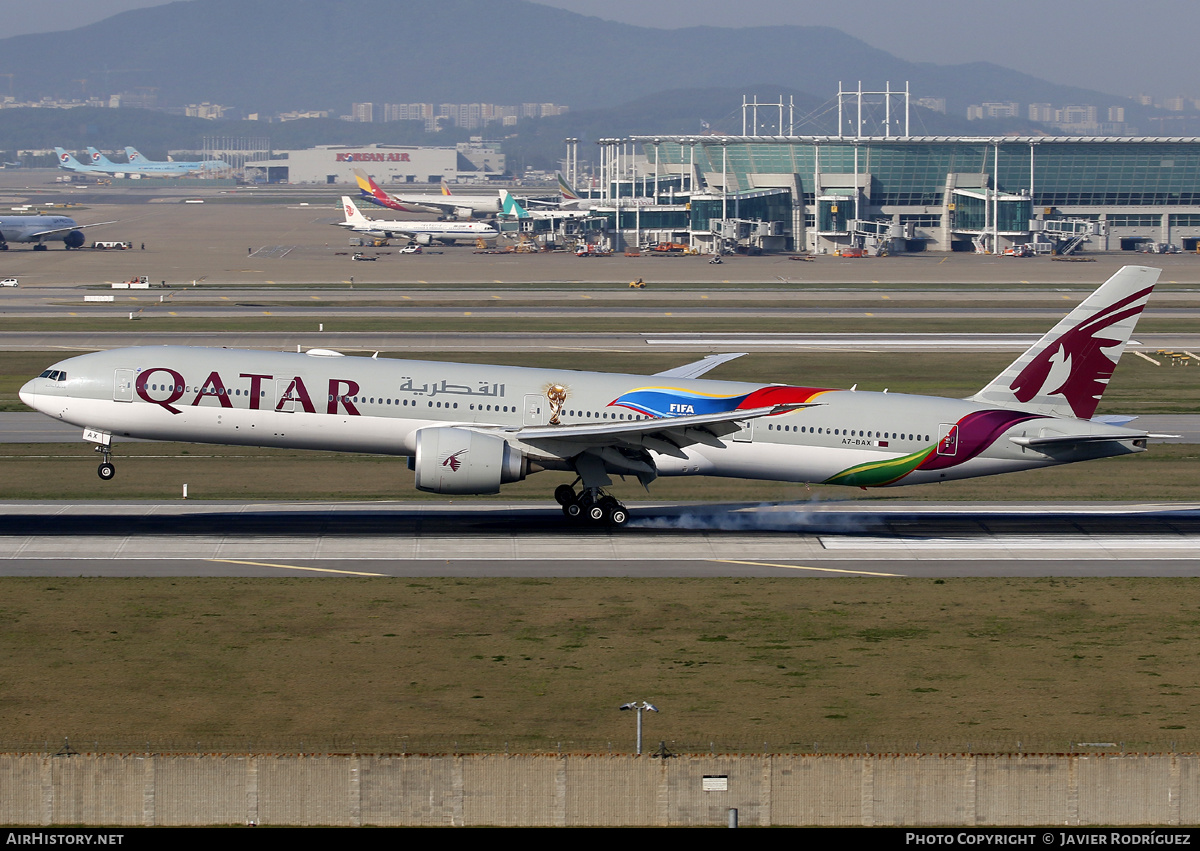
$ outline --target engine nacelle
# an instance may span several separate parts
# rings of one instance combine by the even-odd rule
[[[446,494],[497,494],[502,484],[524,480],[528,469],[525,456],[500,437],[456,427],[430,427],[417,431],[415,453],[409,460],[409,467],[415,471],[415,486],[422,491]]]
[[[469,207],[455,207],[454,214],[458,219],[470,221],[474,214],[474,210]]]
[[[85,241],[85,236],[83,232],[79,230],[70,230],[64,237],[64,243],[66,248],[72,249],[81,247]]]
[[[419,244],[425,246],[432,245],[433,239],[428,233],[418,233],[412,238]]]

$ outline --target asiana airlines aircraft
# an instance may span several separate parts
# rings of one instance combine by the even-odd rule
[[[442,494],[489,494],[541,470],[574,472],[576,481],[558,486],[554,495],[568,517],[621,526],[629,520],[627,508],[605,491],[614,476],[631,477],[648,487],[659,476],[713,476],[871,487],[934,482],[983,476],[1141,452],[1153,434],[1126,426],[1131,418],[1093,416],[1161,270],[1129,265],[1121,269],[977,394],[959,399],[786,384],[762,384],[702,379],[704,373],[738,354],[719,355],[651,376],[554,369],[354,357],[323,349],[294,353],[172,346],[123,348],[78,356],[58,362],[24,385],[19,396],[30,407],[77,427],[103,454],[99,477],[112,480],[114,443],[127,438],[362,452],[406,456],[418,490]]]

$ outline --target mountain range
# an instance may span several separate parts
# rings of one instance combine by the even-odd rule
[[[949,113],[961,115],[968,104],[989,101],[1112,104],[1123,102],[1115,96],[1060,85],[992,64],[943,65],[907,62],[832,28],[787,26],[750,28],[691,27],[667,30],[621,24],[521,0],[188,0],[121,14],[75,30],[0,39],[0,74],[11,77],[11,93],[19,99],[156,89],[159,106],[211,102],[262,113],[306,109],[346,112],[352,102],[398,103],[419,102],[561,103],[577,110],[611,107],[670,90],[734,89],[767,83],[772,90],[745,93],[770,97],[780,89],[797,90],[827,101],[835,96],[839,82],[876,89],[909,81],[913,95],[945,98]]]

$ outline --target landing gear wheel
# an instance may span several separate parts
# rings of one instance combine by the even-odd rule
[[[115,475],[115,466],[107,461],[100,464],[97,471],[99,478],[105,481],[111,480]]]
[[[603,511],[604,517],[607,522],[616,526],[621,526],[627,523],[629,518],[627,509],[616,498],[609,496],[605,496],[599,501],[598,505]]]
[[[608,512],[608,522],[615,526],[623,526],[629,521],[629,515],[627,509],[622,505],[618,504]]]
[[[561,506],[565,507],[572,503],[577,501],[577,496],[573,488],[569,485],[564,484],[557,487],[554,492],[554,498]]]
[[[39,243],[35,245],[33,250],[38,251],[44,251],[48,250],[48,246],[43,243]]]
[[[582,516],[583,510],[582,506],[577,502],[572,502],[563,506],[563,512],[566,517],[573,519],[578,519]]]
[[[605,510],[598,504],[592,504],[587,510],[587,519],[597,523],[603,521],[605,517]]]

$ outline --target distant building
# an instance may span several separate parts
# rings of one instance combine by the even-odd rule
[[[354,169],[361,168],[381,186],[418,183],[458,182],[465,179],[485,179],[497,177],[506,171],[505,159],[497,144],[477,140],[454,147],[407,146],[374,144],[354,146],[330,145],[301,150],[277,151],[274,159],[248,161],[245,166],[248,177],[297,184],[355,184]]]
[[[979,105],[968,106],[967,115],[968,120],[1007,118],[1019,117],[1020,111],[1020,105],[1016,102],[992,102]]]

